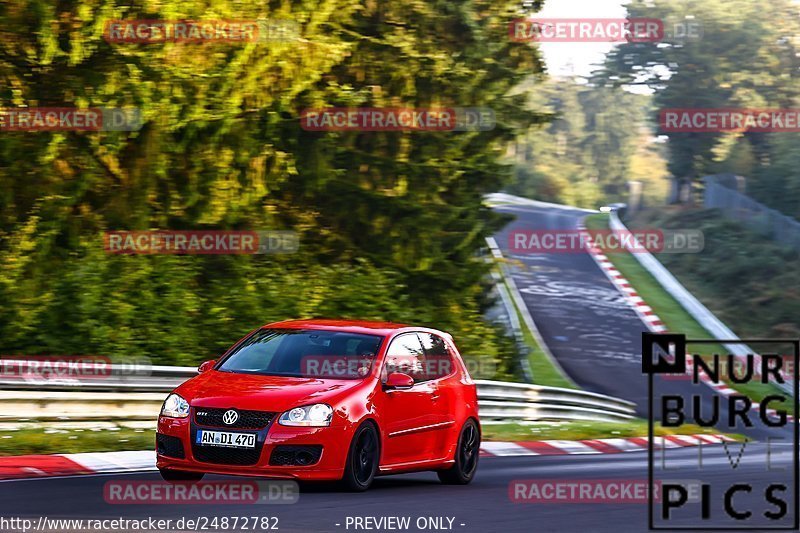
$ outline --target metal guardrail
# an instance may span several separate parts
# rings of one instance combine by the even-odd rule
[[[528,358],[530,350],[525,342],[519,317],[513,304],[503,276],[496,271],[492,271],[491,276],[506,319],[506,328],[513,336],[518,358],[518,364],[526,383],[534,383],[533,371]]]
[[[0,389],[24,390],[59,391],[77,390],[88,391],[169,392],[187,379],[197,374],[197,367],[189,367],[142,365],[137,366],[102,363],[80,363],[76,366],[63,361],[51,362],[47,371],[43,370],[26,375],[8,375],[0,374]],[[29,361],[4,359],[0,363],[14,369],[23,369]],[[36,377],[45,374],[50,377]]]
[[[497,381],[477,380],[479,411],[482,420],[503,421],[554,421],[565,420],[610,421],[628,420],[635,417],[635,403],[600,394],[577,390]]]
[[[703,196],[704,207],[719,209],[726,218],[734,220],[780,244],[800,250],[800,222],[794,218],[769,207],[744,194],[743,177],[723,174],[706,176],[702,178],[705,184],[705,190]],[[743,183],[740,187],[734,188],[739,180]]]
[[[0,422],[49,421],[72,422],[154,420],[166,394],[187,379],[198,373],[194,367],[151,367],[151,376],[119,374],[120,368],[110,364],[111,374],[86,378],[46,379],[6,378],[0,380]],[[476,380],[481,418],[485,421],[548,421],[571,420],[603,421],[626,420],[634,417],[635,404],[621,399],[584,391],[517,383],[483,380]]]

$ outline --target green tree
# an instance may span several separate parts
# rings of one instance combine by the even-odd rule
[[[597,77],[609,84],[647,87],[654,92],[657,119],[658,110],[673,108],[748,108],[790,107],[796,101],[799,93],[800,58],[797,45],[800,23],[794,3],[789,0],[780,0],[766,3],[755,0],[711,0],[700,3],[688,0],[635,0],[626,5],[630,17],[649,17],[665,20],[667,33],[672,33],[676,24],[695,24],[702,28],[702,35],[695,38],[677,39],[669,36],[663,43],[622,43],[609,53],[604,69]],[[669,133],[669,171],[674,176],[695,178],[716,172],[737,144],[729,139],[744,136],[751,145],[756,160],[762,160],[769,151],[765,135],[750,133]]]
[[[629,93],[619,88],[607,87],[576,79],[561,78],[551,80],[542,86],[528,86],[530,108],[543,110],[555,117],[550,123],[533,125],[517,140],[514,161],[517,167],[514,180],[508,191],[545,200],[593,208],[606,199],[619,199],[625,196],[634,158],[644,145],[653,142],[647,122],[648,96]]]
[[[145,123],[139,132],[4,133],[0,141],[0,339],[2,350],[148,355],[163,363],[195,361],[216,353],[255,325],[278,318],[319,315],[390,319],[429,324],[451,330],[468,353],[507,358],[509,346],[483,318],[486,266],[475,254],[500,220],[482,204],[483,194],[500,189],[510,169],[497,162],[507,142],[530,123],[540,120],[511,89],[530,73],[542,70],[535,48],[508,41],[507,24],[519,7],[514,1],[363,1],[325,0],[217,2],[91,0],[78,5],[40,0],[20,0],[0,5],[0,106],[139,107]],[[116,257],[99,252],[104,229],[293,229],[300,234],[301,252],[290,256],[228,257]],[[497,127],[488,132],[309,132],[299,126],[303,109],[328,106],[490,107],[497,116]],[[284,42],[222,43],[112,44],[103,39],[104,24],[110,19],[257,19],[292,19],[300,25],[301,37]]]

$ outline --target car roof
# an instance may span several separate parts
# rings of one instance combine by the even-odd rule
[[[262,328],[290,329],[305,329],[310,328],[317,329],[343,331],[352,333],[373,334],[381,335],[385,336],[404,331],[426,331],[449,337],[451,337],[448,333],[425,327],[418,327],[405,324],[390,322],[355,320],[333,319],[302,319],[300,320],[289,320],[265,324]]]

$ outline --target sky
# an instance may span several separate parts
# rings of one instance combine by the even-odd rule
[[[576,75],[587,76],[593,70],[592,65],[601,63],[605,55],[614,45],[610,43],[573,43],[543,42],[539,44],[547,64],[549,73],[554,76]],[[535,17],[572,18],[624,18],[627,12],[624,6],[628,0],[545,0],[544,8]]]

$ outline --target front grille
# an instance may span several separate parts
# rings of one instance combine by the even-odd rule
[[[223,414],[230,410],[225,408],[201,408],[195,408],[194,420],[197,424],[208,427],[214,427],[238,429],[262,429],[268,426],[276,414],[271,412],[243,410],[233,409],[238,413],[239,417],[235,423],[230,425],[223,423]]]
[[[272,466],[307,466],[315,464],[319,461],[322,451],[322,445],[292,446],[285,445],[283,446],[276,446],[273,450],[271,455],[269,464]]]
[[[157,453],[164,456],[175,458],[183,459],[185,458],[185,454],[182,442],[180,438],[172,436],[157,433],[156,437]]]
[[[218,447],[206,446],[200,446],[193,444],[192,448],[193,454],[195,459],[202,462],[210,463],[234,465],[254,465],[258,461],[260,454],[261,446],[257,445],[255,449],[242,449]]]

